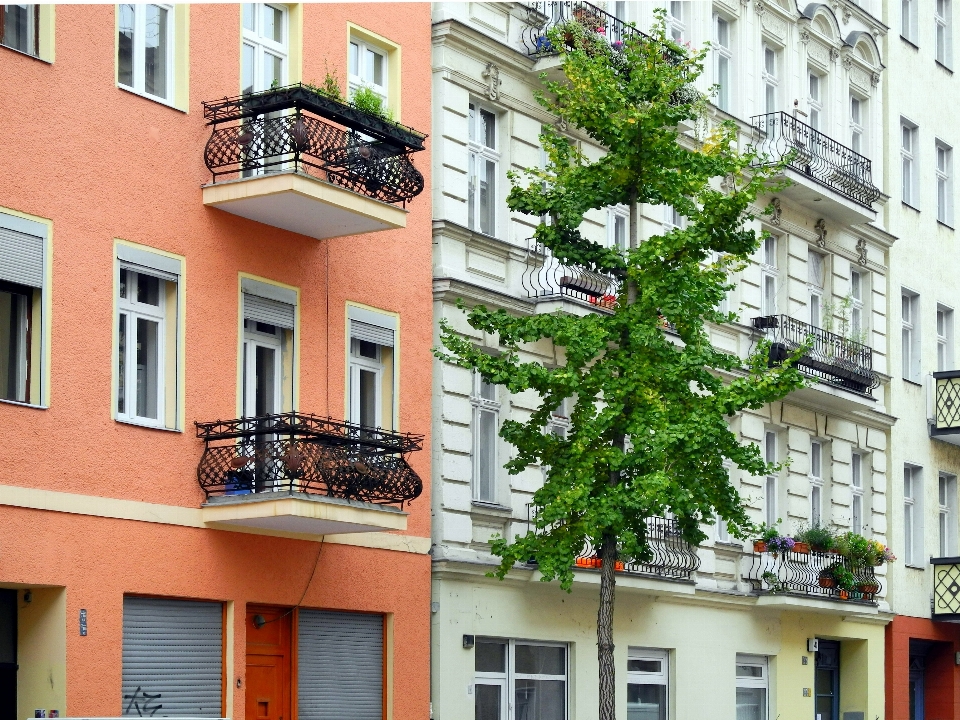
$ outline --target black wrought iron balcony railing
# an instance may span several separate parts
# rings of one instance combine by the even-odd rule
[[[934,392],[934,403],[935,409],[931,432],[932,436],[955,436],[960,434],[960,371],[954,370],[933,372]]]
[[[748,580],[755,592],[768,595],[784,594],[806,596],[816,599],[832,599],[875,604],[876,598],[882,587],[872,566],[858,566],[843,556],[833,553],[811,551],[806,553],[792,551],[778,552],[763,551],[753,553],[751,565],[744,579]],[[835,576],[846,576],[847,572],[853,579],[852,586],[842,587]]]
[[[784,111],[755,116],[750,120],[753,127],[753,145],[768,162],[779,162],[787,157],[790,168],[860,205],[869,209],[882,193],[872,182],[872,165],[869,159]]]
[[[422,449],[423,435],[396,433],[317,416],[290,412],[257,417],[248,417],[223,421],[196,423],[198,437],[206,442],[198,468],[198,482],[207,495],[242,495],[283,491],[313,494],[377,504],[397,504],[402,506],[418,497],[423,491],[422,481],[406,461],[409,453]]]
[[[934,620],[946,620],[955,621],[960,620],[960,557],[940,557],[930,559],[933,570],[933,597],[932,616]]]
[[[302,172],[375,199],[390,203],[406,203],[424,190],[424,178],[411,161],[412,153],[422,150],[427,135],[323,94],[301,83],[265,91],[204,103],[204,116],[213,130],[204,150],[205,164],[212,173],[214,183],[228,176],[247,177],[282,171]]]
[[[616,303],[620,282],[612,276],[586,270],[578,266],[561,264],[552,254],[549,249],[531,238],[528,242],[528,248],[526,266],[521,276],[521,283],[529,298],[544,299],[563,297],[571,298],[591,305],[603,310],[613,310]]]
[[[872,348],[868,346],[785,315],[771,315],[753,318],[753,325],[771,340],[769,360],[771,366],[780,364],[801,346],[808,346],[796,364],[804,373],[824,383],[832,385],[863,395],[870,396],[873,389],[880,385],[880,377],[873,371]]]

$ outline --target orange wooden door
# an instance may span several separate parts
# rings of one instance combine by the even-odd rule
[[[246,662],[246,720],[292,720],[291,709],[291,640],[292,614],[289,609],[264,606],[248,605],[246,624],[247,649]]]

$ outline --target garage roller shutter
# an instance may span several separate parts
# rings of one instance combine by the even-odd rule
[[[222,717],[222,605],[218,603],[146,598],[126,597],[123,604],[122,709],[124,715],[163,717]]]
[[[299,614],[298,633],[298,716],[300,720],[382,720],[383,704],[383,617],[378,615],[310,610],[301,610]]]

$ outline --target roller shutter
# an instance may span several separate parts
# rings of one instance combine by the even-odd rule
[[[301,610],[299,614],[298,633],[298,716],[300,720],[382,720],[384,656],[383,643],[383,617],[378,615],[310,610]]]
[[[393,347],[394,343],[394,333],[392,329],[377,326],[357,320],[351,320],[350,327],[351,337],[360,340],[374,343],[382,346]]]
[[[289,304],[251,294],[243,293],[243,318],[288,329],[294,329],[295,306]]]
[[[222,664],[223,648],[222,605],[218,603],[164,599],[126,597],[123,604],[122,715],[164,717],[222,717],[221,705],[223,688]]]
[[[43,288],[43,255],[44,237],[6,227],[0,226],[0,280],[36,288]],[[6,222],[8,217],[4,216],[2,220]]]

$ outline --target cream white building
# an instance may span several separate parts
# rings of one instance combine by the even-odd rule
[[[730,472],[757,521],[778,521],[787,533],[812,520],[887,541],[891,434],[890,359],[887,336],[891,254],[895,236],[889,232],[884,159],[886,26],[869,7],[842,0],[829,4],[749,0],[668,2],[671,34],[694,47],[714,43],[701,90],[720,84],[712,119],[731,118],[743,128],[743,137],[775,157],[794,150],[791,188],[758,204],[777,208],[756,227],[772,233],[727,299],[741,321],[712,330],[715,345],[744,356],[766,335],[781,349],[815,336],[804,369],[818,381],[760,412],[743,414],[732,423],[743,439],[758,443],[770,460],[793,460],[779,476],[758,479]],[[619,572],[615,631],[619,716],[631,718],[766,718],[831,720],[884,717],[884,627],[890,619],[885,568],[878,568],[879,591],[846,598],[817,584],[825,556],[757,553],[715,526],[699,549],[678,541],[668,520],[656,520],[656,559]],[[570,595],[554,584],[540,584],[535,566],[515,568],[503,583],[486,576],[495,563],[489,537],[526,532],[530,499],[544,477],[539,467],[511,477],[501,468],[512,449],[495,435],[503,418],[526,418],[538,400],[486,385],[465,370],[437,361],[434,370],[433,608],[432,703],[434,720],[577,720],[596,716],[596,612],[599,575],[588,567],[580,568]],[[529,242],[536,220],[507,211],[508,171],[542,163],[538,135],[543,125],[557,126],[593,158],[604,151],[537,105],[538,74],[559,71],[541,38],[551,23],[574,17],[614,42],[625,31],[622,20],[650,27],[653,3],[435,3],[433,32],[434,106],[434,313],[493,353],[497,344],[468,327],[456,300],[517,313],[602,312],[613,287],[605,278],[560,265]],[[627,208],[590,212],[582,230],[597,243],[623,243]],[[642,237],[684,221],[669,208],[642,206]],[[525,348],[526,358],[547,364],[563,363],[562,351],[543,341]],[[563,433],[566,421],[561,407],[548,431]]]

